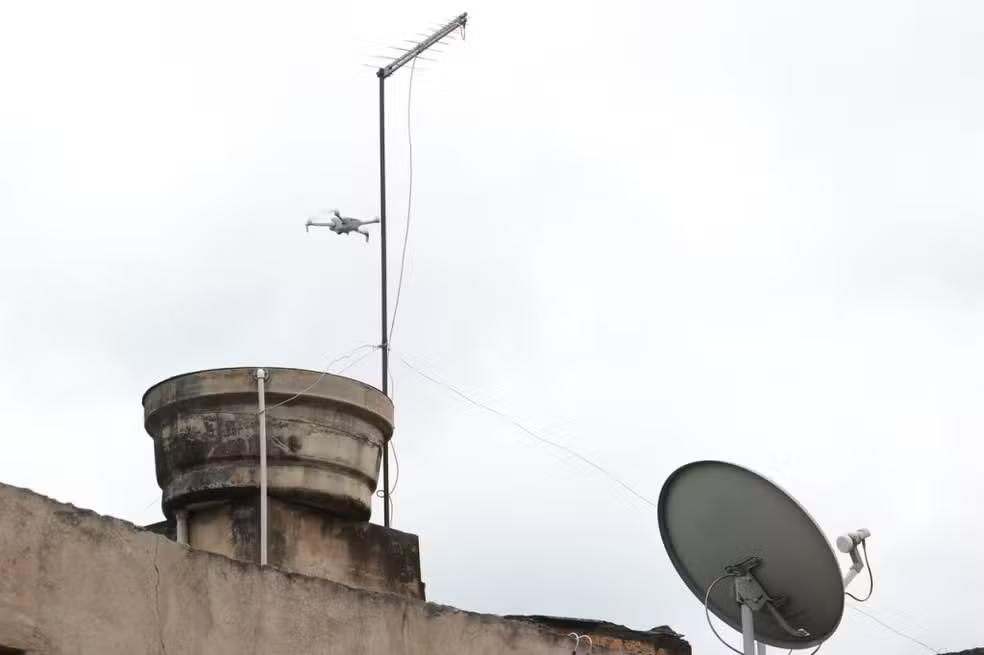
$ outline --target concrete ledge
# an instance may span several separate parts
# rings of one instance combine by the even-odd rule
[[[67,655],[75,653],[185,655],[204,653],[211,655],[295,655],[299,653],[387,655],[436,655],[453,652],[474,655],[556,655],[570,651],[571,640],[541,626],[495,616],[476,614],[391,594],[358,590],[330,581],[256,566],[186,547],[128,523],[53,501],[32,492],[0,484],[0,645],[22,649],[33,655]],[[681,639],[676,650],[664,649],[664,655],[685,655],[690,647]],[[625,652],[608,648],[594,648],[597,654]]]

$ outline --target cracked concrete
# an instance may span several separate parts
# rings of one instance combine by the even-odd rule
[[[163,622],[160,609],[160,588],[161,574],[158,561],[161,540],[158,536],[155,540],[155,544],[153,560],[153,565],[155,573],[154,593],[155,605],[155,614],[158,627],[158,635],[160,646],[160,652],[162,655],[166,654],[166,647],[164,637],[164,631]]]

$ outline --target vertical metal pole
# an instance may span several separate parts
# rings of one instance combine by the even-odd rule
[[[376,72],[379,79],[379,139],[380,161],[380,233],[381,255],[381,345],[382,375],[381,388],[384,395],[388,396],[388,375],[389,359],[388,326],[387,271],[387,249],[385,163],[385,113],[384,90],[385,76],[383,70]],[[383,443],[382,453],[384,520],[385,527],[390,527],[388,440]]]
[[[261,368],[256,371],[258,390],[259,428],[260,489],[260,565],[267,566],[267,529],[268,525],[267,510],[267,450],[265,400],[265,387],[266,371]]]
[[[381,254],[381,341],[382,379],[381,388],[384,395],[389,396],[389,360],[387,280],[387,259],[386,248],[387,240],[386,217],[385,156],[385,115],[384,86],[386,78],[439,42],[457,29],[463,29],[468,19],[467,13],[463,13],[451,21],[399,57],[391,61],[388,65],[377,70],[377,75],[379,82],[379,139],[380,161],[380,232]],[[382,447],[383,490],[384,510],[384,525],[389,528],[391,523],[389,473],[389,443],[387,438]]]
[[[745,655],[755,655],[754,623],[753,610],[743,601],[740,605],[743,642],[743,650]]]

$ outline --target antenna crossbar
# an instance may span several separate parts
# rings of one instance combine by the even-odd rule
[[[468,17],[467,12],[461,14],[445,25],[429,35],[422,41],[386,66],[379,68],[376,75],[384,80],[408,63],[457,29],[465,27]]]

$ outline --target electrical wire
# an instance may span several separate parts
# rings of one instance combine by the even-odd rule
[[[862,547],[865,565],[867,567],[869,574],[869,590],[866,596],[862,599],[845,590],[846,595],[858,602],[866,602],[871,598],[873,591],[874,584],[873,583],[873,573],[868,559],[866,547],[866,540],[862,540]]]
[[[715,629],[710,617],[709,606],[709,599],[713,589],[718,583],[727,578],[733,578],[735,574],[726,573],[713,581],[709,586],[706,592],[704,604],[706,620],[711,630],[722,644],[739,655],[744,655],[744,653],[727,643]],[[823,645],[823,640],[817,646],[809,655],[815,655]],[[793,649],[789,649],[789,655],[792,655]]]
[[[658,508],[657,503],[649,499],[607,470],[570,447],[542,436],[507,414],[490,406],[473,399],[455,387],[449,384],[429,375],[409,362],[402,355],[396,354],[397,358],[406,366],[414,372],[435,384],[449,390],[471,404],[504,419],[529,436],[538,441],[559,450],[564,451],[602,474],[654,509]]]
[[[395,444],[391,437],[390,444],[390,449],[393,453],[395,471],[393,484],[389,491],[390,496],[394,493],[398,484],[400,475],[400,470],[398,457],[396,451]],[[389,372],[390,382],[390,394],[391,402],[395,402],[395,379],[391,371]]]
[[[546,453],[547,455],[566,468],[577,473],[581,473],[579,469],[570,463],[571,456],[557,450],[556,446],[550,444]],[[620,501],[635,509],[635,505],[631,503],[631,499],[624,494],[618,496]],[[432,378],[435,383],[440,382]],[[468,404],[471,404],[470,399]]]
[[[867,617],[883,627],[900,636],[919,645],[933,653],[940,653],[941,651],[932,647],[924,642],[916,638],[904,633],[888,624],[866,611],[856,606],[848,604],[847,607]]]
[[[380,347],[375,345],[366,344],[356,348],[349,352],[332,360],[324,369],[316,380],[299,392],[288,398],[278,403],[266,407],[261,411],[257,411],[257,415],[267,412],[272,409],[282,406],[296,399],[316,386],[329,373],[332,366],[341,361],[348,358],[363,349],[369,348],[370,352]],[[339,371],[339,373],[346,370],[369,354],[369,352]]]
[[[719,634],[714,627],[710,617],[709,606],[709,600],[712,590],[718,583],[727,578],[733,578],[735,574],[729,573],[720,576],[711,583],[706,591],[704,604],[706,620],[711,630],[720,642],[732,651],[740,655],[744,655],[744,653],[727,643]]]
[[[581,641],[585,639],[588,643],[587,655],[591,655],[593,651],[593,642],[590,636],[585,634],[579,635],[573,632],[568,634],[568,637],[575,640],[575,644],[571,655],[576,655]]]
[[[400,470],[399,462],[396,450],[395,444],[391,439],[390,444],[390,451],[392,452],[394,460],[394,480],[389,492],[391,496],[395,491],[399,482]]]
[[[398,457],[396,451],[395,442],[391,439],[389,443],[389,449],[393,456],[394,460],[394,480],[389,492],[390,497],[395,493],[399,480],[400,470]],[[376,491],[376,496],[383,499],[386,495],[384,490],[381,489]]]
[[[391,437],[389,443],[389,450],[393,453],[395,471],[393,484],[388,491],[380,489],[375,492],[375,496],[382,499],[389,505],[390,513],[390,522],[392,525],[395,506],[393,496],[398,484],[400,475],[400,470],[398,457],[396,451],[395,443]],[[390,388],[390,396],[391,402],[395,402],[395,379],[391,371],[389,372]]]
[[[343,367],[335,374],[340,374],[356,365],[367,357],[381,346],[366,344],[356,348],[349,352],[332,360],[325,368],[315,381],[296,394],[278,403],[266,407],[263,411],[267,412],[271,409],[282,406],[294,400],[312,389],[329,373],[332,366],[352,356],[361,350],[368,349],[368,351]],[[392,494],[399,480],[399,464],[394,447],[391,442],[396,468],[396,473],[389,500],[391,519],[394,509]],[[274,437],[270,440],[282,450],[288,452],[287,446]],[[377,492],[377,496],[383,497],[385,495],[381,490]]]
[[[600,472],[610,479],[653,508],[657,508],[657,504],[647,498],[603,468],[569,447],[541,436],[512,417],[490,406],[475,400],[454,386],[432,376],[415,366],[398,353],[394,353],[397,359],[414,372],[436,385],[445,388],[470,404],[506,420],[523,432],[534,439],[550,446],[568,453]],[[876,617],[853,605],[846,605],[851,609],[866,616],[892,632],[921,646],[934,653],[941,652],[923,642],[900,631]],[[711,591],[716,584],[728,577],[733,577],[733,574],[725,574],[711,583],[705,597],[705,612],[708,623],[716,637],[731,650],[741,655],[743,654],[723,640],[714,628],[710,620],[708,604]],[[863,547],[865,562],[869,569],[870,583],[869,593],[865,600],[873,594],[873,576],[867,556],[866,547],[863,542]],[[825,642],[820,642],[810,655],[816,654]]]
[[[380,346],[366,344],[357,348],[352,351],[333,360],[328,364],[326,368],[316,380],[310,385],[293,396],[277,404],[266,407],[264,413],[270,409],[281,406],[299,397],[317,385],[328,373],[332,365],[353,355],[360,350],[369,347],[368,351],[338,371],[338,375],[362,361]],[[275,436],[271,436],[269,440],[284,452],[288,453],[292,452],[289,447]],[[318,461],[329,461],[319,458],[312,458]]]
[[[396,445],[391,438],[390,443],[390,452],[393,453],[393,463],[396,470],[393,476],[393,485],[390,489],[388,498],[390,509],[390,525],[393,525],[393,516],[396,512],[396,507],[393,502],[393,492],[396,491],[396,486],[400,479],[400,458],[396,456]],[[387,494],[383,493],[382,488],[375,494],[380,498],[387,498]]]
[[[367,357],[374,351],[381,348],[377,345],[370,346],[372,349],[348,364],[337,372],[338,375],[348,370],[356,365],[362,361]]]
[[[400,270],[392,318],[387,342],[391,344],[400,302],[405,268],[408,240],[410,228],[411,209],[413,188],[413,148],[411,124],[411,105],[414,73],[417,59],[415,57],[411,63],[411,67],[408,87],[407,106],[408,171],[408,185],[407,208],[404,237],[402,249]]]

